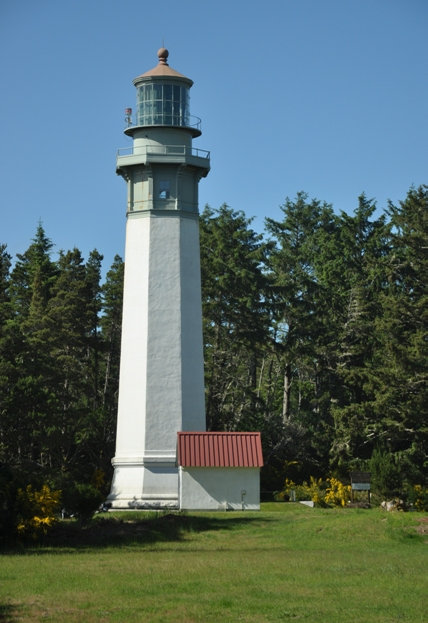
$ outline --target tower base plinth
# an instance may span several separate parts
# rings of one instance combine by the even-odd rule
[[[158,457],[154,460],[135,459],[127,458],[123,459],[113,458],[114,473],[111,490],[105,504],[110,510],[148,510],[179,509],[178,482],[178,470],[175,460]]]

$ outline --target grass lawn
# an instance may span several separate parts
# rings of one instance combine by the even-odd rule
[[[299,504],[263,504],[261,512],[232,512],[177,514],[128,513],[99,515],[89,527],[81,530],[73,523],[62,523],[43,546],[9,550],[0,554],[0,622],[18,622],[141,623],[227,623],[244,622],[259,623],[298,620],[325,623],[386,623],[399,622],[424,623],[428,620],[427,541],[427,517],[417,513],[386,513],[378,509],[312,509]]]

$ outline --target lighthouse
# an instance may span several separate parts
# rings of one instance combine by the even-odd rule
[[[125,134],[132,139],[132,146],[118,151],[116,171],[126,181],[127,197],[124,291],[116,448],[112,462],[114,469],[111,491],[107,501],[111,509],[148,508],[177,508],[179,504],[177,453],[177,434],[183,431],[206,431],[205,417],[199,237],[198,186],[200,179],[208,174],[210,167],[209,152],[193,147],[192,141],[201,135],[200,119],[190,115],[189,94],[193,81],[168,66],[168,50],[161,48],[158,52],[158,66],[134,79],[137,95],[135,120],[127,108]]]

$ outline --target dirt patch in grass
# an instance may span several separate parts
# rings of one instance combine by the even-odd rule
[[[418,519],[418,525],[416,529],[417,533],[421,535],[428,535],[428,516],[425,516]],[[428,540],[424,541],[428,543]]]

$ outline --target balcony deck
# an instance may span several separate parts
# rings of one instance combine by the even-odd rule
[[[204,169],[208,172],[210,168],[210,152],[208,151],[182,145],[146,145],[119,149],[117,153],[117,159],[116,170],[118,171],[124,167],[140,164],[162,163],[169,164],[184,164]]]

